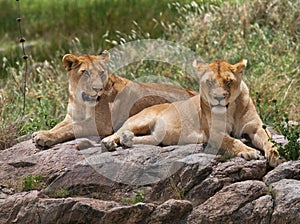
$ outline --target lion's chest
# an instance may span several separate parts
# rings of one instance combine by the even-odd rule
[[[235,120],[233,114],[231,110],[227,110],[227,112],[226,113],[218,114],[214,114],[210,112],[212,111],[207,112],[203,112],[201,113],[200,122],[200,128],[202,132],[206,134],[206,136],[210,136],[210,132],[231,134],[231,133],[235,131],[235,124],[234,126]]]

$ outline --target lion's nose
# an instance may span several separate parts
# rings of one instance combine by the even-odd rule
[[[96,87],[92,87],[92,88],[95,92],[99,92],[103,89],[102,88]]]
[[[219,103],[220,101],[225,99],[225,96],[217,96],[213,98],[216,99]]]

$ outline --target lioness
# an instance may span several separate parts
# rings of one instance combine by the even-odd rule
[[[69,76],[69,98],[67,114],[64,120],[49,131],[42,130],[33,134],[33,142],[41,146],[49,146],[79,137],[84,136],[95,135],[106,136],[110,135],[124,123],[128,117],[140,112],[144,108],[157,104],[187,99],[197,94],[192,91],[178,87],[163,84],[147,83],[136,83],[108,72],[107,66],[110,56],[108,51],[103,51],[99,56],[90,55],[76,56],[72,54],[67,54],[63,57],[62,62]]]
[[[254,146],[263,151],[271,166],[276,166],[278,162],[277,154],[276,150],[268,140],[268,136],[262,126],[262,122],[249,95],[248,89],[242,78],[246,65],[247,60],[243,60],[234,65],[232,65],[224,61],[218,60],[209,64],[205,64],[200,62],[195,61],[194,65],[198,70],[200,81],[200,94],[189,99],[172,103],[167,103],[150,107],[131,117],[124,124],[116,133],[102,140],[102,145],[109,150],[113,150],[119,144],[130,147],[134,144],[170,145],[175,144],[201,143],[208,142],[210,146],[219,148],[222,152],[227,151],[231,152],[235,155],[243,157],[246,159],[258,159],[260,156],[258,151],[246,145],[238,139],[243,135],[247,134]]]

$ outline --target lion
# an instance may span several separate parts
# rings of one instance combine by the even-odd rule
[[[43,130],[33,133],[33,141],[37,146],[47,147],[73,139],[76,137],[93,136],[99,136],[104,137],[110,135],[122,125],[128,117],[138,113],[145,108],[153,105],[187,99],[197,94],[197,93],[187,89],[170,85],[154,83],[137,83],[111,73],[108,71],[107,64],[110,59],[110,53],[106,50],[99,55],[86,55],[78,56],[71,54],[64,55],[62,62],[69,76],[69,98],[68,102],[67,113],[63,121],[50,130]]]
[[[262,122],[250,97],[248,88],[242,79],[247,61],[243,60],[233,65],[221,60],[217,60],[209,64],[197,61],[193,63],[198,72],[200,83],[200,90],[199,94],[188,99],[176,102],[157,105],[152,106],[129,118],[116,133],[103,139],[101,143],[103,147],[110,151],[114,150],[119,145],[130,147],[135,144],[167,145],[182,144],[207,143],[210,147],[220,149],[221,153],[227,152],[244,158],[248,160],[261,158],[259,151],[245,144],[240,140],[242,136],[247,135],[251,141],[253,146],[263,151],[270,165],[274,167],[280,162],[278,158],[278,153],[276,148],[272,148],[272,143],[268,141],[268,135],[262,126]]]

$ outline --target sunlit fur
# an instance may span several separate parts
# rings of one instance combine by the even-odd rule
[[[262,122],[249,95],[248,89],[242,78],[246,65],[246,60],[242,60],[236,64],[232,65],[224,61],[218,60],[209,64],[205,64],[200,62],[195,62],[194,65],[198,70],[200,83],[200,94],[189,99],[177,102],[158,105],[153,106],[145,109],[136,115],[128,119],[120,129],[113,135],[102,140],[102,145],[112,151],[119,144],[129,146],[136,144],[170,145],[175,144],[201,143],[208,142],[211,146],[219,149],[223,152],[229,152],[247,159],[257,159],[261,158],[259,151],[246,145],[239,140],[242,135],[248,135],[251,140],[253,145],[258,149],[263,151],[271,166],[275,166],[280,162],[276,155],[276,148],[272,148],[272,144],[268,141],[268,137],[265,131],[262,127]]]
[[[44,146],[51,146],[58,143],[73,139],[76,137],[95,135],[105,136],[113,134],[114,130],[122,125],[128,117],[140,112],[144,108],[157,104],[187,99],[197,94],[195,92],[178,87],[168,85],[151,83],[136,83],[129,80],[110,73],[107,68],[107,63],[109,60],[109,52],[105,51],[98,55],[86,55],[78,56],[71,54],[64,55],[62,62],[69,76],[69,98],[67,114],[64,120],[49,131],[42,130],[33,134],[33,140],[37,145]],[[130,102],[135,102],[131,106]],[[117,101],[115,97],[119,97]]]

